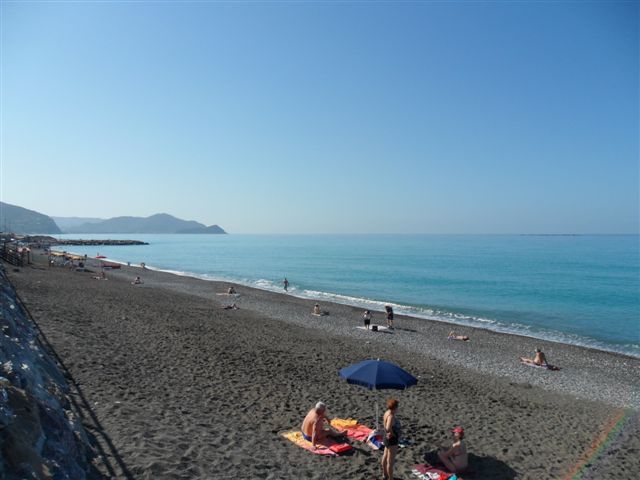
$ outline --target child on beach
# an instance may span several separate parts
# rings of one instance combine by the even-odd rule
[[[364,311],[363,316],[364,325],[367,331],[368,330],[370,329],[371,317],[372,319],[370,309],[369,311],[368,309]]]

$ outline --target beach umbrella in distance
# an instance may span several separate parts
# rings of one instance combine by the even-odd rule
[[[339,375],[349,383],[357,385],[373,390],[379,390],[390,389],[403,390],[413,385],[417,385],[418,380],[405,370],[395,364],[378,359],[376,360],[366,360],[356,364],[343,368],[339,371]],[[379,415],[378,404],[376,401],[376,429],[378,429],[378,419]]]

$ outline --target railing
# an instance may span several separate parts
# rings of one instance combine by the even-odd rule
[[[0,258],[5,261],[13,265],[18,266],[23,266],[26,264],[30,263],[29,258],[29,254],[19,253],[15,250],[11,249],[7,243],[4,243],[0,249]]]

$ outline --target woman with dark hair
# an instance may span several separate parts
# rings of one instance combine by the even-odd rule
[[[386,305],[385,307],[387,323],[388,328],[393,329],[393,323],[394,315],[392,307],[390,305]]]
[[[383,417],[383,424],[385,432],[384,439],[384,450],[381,463],[383,472],[383,479],[393,480],[393,474],[395,459],[397,453],[401,428],[400,422],[396,417],[396,413],[399,402],[396,398],[387,399],[387,409]]]

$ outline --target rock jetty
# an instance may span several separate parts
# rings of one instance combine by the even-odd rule
[[[134,245],[148,245],[148,242],[145,242],[137,240],[125,240],[103,239],[59,239],[49,236],[25,236],[20,239],[19,235],[16,239],[29,244],[30,246],[38,248],[43,247],[57,245],[80,246],[92,246],[111,245],[115,246]]]

